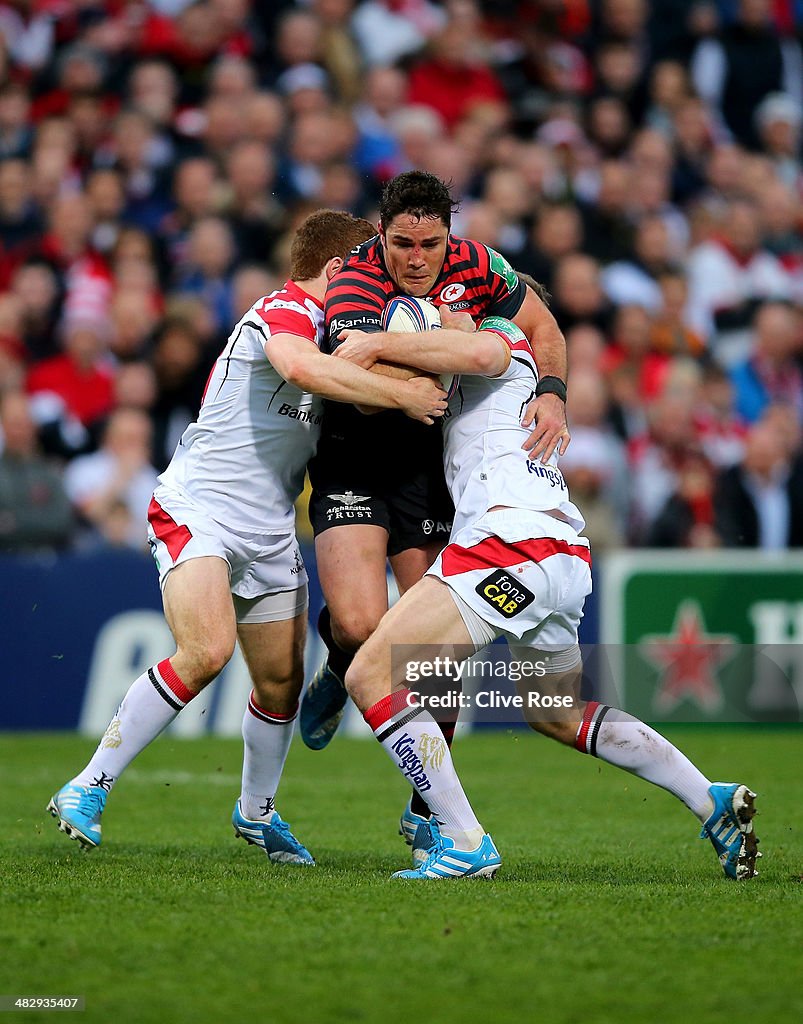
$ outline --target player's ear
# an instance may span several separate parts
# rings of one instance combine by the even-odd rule
[[[381,219],[377,221],[377,230],[379,235],[384,243],[385,235],[383,225]]]
[[[327,281],[331,280],[334,275],[342,268],[344,261],[342,257],[337,256],[330,259],[325,265],[325,272]]]

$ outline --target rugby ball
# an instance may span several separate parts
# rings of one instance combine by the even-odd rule
[[[386,304],[382,316],[382,330],[388,332],[419,332],[442,328],[439,309],[431,301],[411,296],[401,295],[393,298]],[[450,399],[456,390],[459,382],[459,376],[451,373],[438,374],[442,386]]]

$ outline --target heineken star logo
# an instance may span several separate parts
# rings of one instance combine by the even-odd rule
[[[643,657],[659,670],[658,686],[654,696],[655,710],[665,713],[673,710],[685,700],[695,703],[707,713],[717,712],[725,703],[717,672],[722,665],[735,655],[738,638],[731,634],[712,634],[707,632],[700,605],[696,600],[686,600],[678,606],[673,625],[668,635],[656,634],[644,636],[638,646]]]

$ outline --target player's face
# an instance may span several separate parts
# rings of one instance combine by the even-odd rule
[[[407,214],[399,214],[386,225],[381,225],[380,232],[387,268],[392,278],[404,293],[414,296],[423,297],[430,291],[439,275],[445,258],[448,235],[448,229],[441,218],[417,218]]]

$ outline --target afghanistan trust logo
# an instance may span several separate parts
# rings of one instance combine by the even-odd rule
[[[738,636],[730,634],[707,634],[701,607],[697,601],[687,599],[678,606],[671,630],[667,635],[655,634],[645,635],[638,644],[639,653],[659,671],[658,685],[654,695],[654,708],[663,713],[670,712],[685,700],[693,702],[706,712],[713,713],[723,708],[724,699],[718,676],[719,668],[737,653]]]

